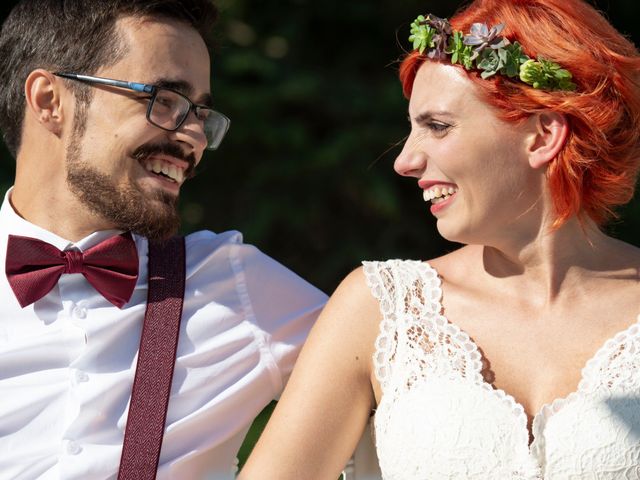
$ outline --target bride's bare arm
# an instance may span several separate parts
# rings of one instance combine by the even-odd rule
[[[335,292],[316,323],[301,353],[286,389],[271,419],[248,461],[239,476],[239,480],[336,480],[355,448],[375,403],[371,382],[371,363],[380,317],[378,305],[370,293],[361,268],[348,275]]]

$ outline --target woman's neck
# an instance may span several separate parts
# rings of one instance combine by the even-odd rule
[[[505,242],[498,246],[486,246],[483,250],[483,265],[487,275],[513,283],[513,288],[527,291],[542,304],[547,306],[567,298],[567,291],[572,296],[579,290],[588,289],[588,280],[611,276],[613,272],[638,270],[640,266],[640,249],[605,235],[590,219],[582,222],[576,218],[572,218],[560,228],[553,230],[547,228],[529,236],[512,235]]]

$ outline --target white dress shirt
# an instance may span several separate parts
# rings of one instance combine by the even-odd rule
[[[69,479],[96,480],[116,478],[119,464],[147,296],[147,239],[134,235],[139,257],[139,277],[131,299],[121,310],[113,306],[92,287],[81,274],[63,274],[51,292],[30,306],[21,309],[3,271],[0,275],[0,479]],[[241,233],[231,231],[220,234],[203,231],[186,236],[186,277],[185,300],[174,376],[157,479],[231,479],[235,456],[254,416],[282,391],[301,346],[327,296],[255,248],[242,243]],[[76,248],[83,251],[120,231],[100,231],[73,244],[19,217],[10,205],[8,192],[0,210],[0,260],[4,271],[8,234],[36,237],[62,250]]]

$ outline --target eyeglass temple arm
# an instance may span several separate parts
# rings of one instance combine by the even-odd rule
[[[96,83],[111,86],[113,86],[130,89],[138,92],[149,93],[153,93],[154,86],[146,84],[140,83],[117,80],[91,76],[64,72],[56,72],[55,75],[61,77],[92,83]]]

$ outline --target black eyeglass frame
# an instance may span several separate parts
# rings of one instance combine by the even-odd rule
[[[190,99],[182,93],[174,89],[155,85],[86,75],[69,72],[51,72],[57,76],[63,78],[79,81],[90,84],[97,84],[121,88],[150,95],[146,115],[147,121],[154,126],[166,131],[176,131],[182,126],[191,112],[193,111],[198,119],[198,110],[208,110],[210,115],[212,115],[222,123],[222,133],[216,136],[217,141],[211,144],[208,143],[206,149],[211,150],[216,150],[219,146],[224,138],[230,126],[230,119],[223,114],[205,105],[196,104]],[[151,114],[158,92],[163,90],[172,92],[185,99],[189,103],[189,108],[174,128],[168,128],[160,125],[151,120]]]

